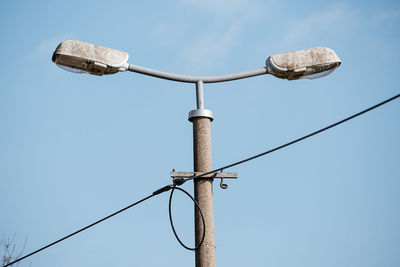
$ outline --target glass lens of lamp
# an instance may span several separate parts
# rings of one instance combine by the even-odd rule
[[[61,68],[68,71],[75,73],[89,73],[88,68],[88,64],[86,60],[79,58],[71,56],[62,55],[58,55],[55,61],[56,64]]]
[[[74,73],[80,74],[85,73],[89,74],[89,72],[82,70],[74,68],[73,68],[66,66],[58,64],[55,64],[59,67],[64,70]]]
[[[316,79],[321,78],[330,74],[341,64],[336,62],[334,63],[322,64],[310,67],[307,67],[307,69],[303,76],[299,79]]]

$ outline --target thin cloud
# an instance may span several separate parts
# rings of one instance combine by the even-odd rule
[[[200,8],[207,12],[214,14],[216,16],[224,18],[229,17],[233,15],[238,15],[241,13],[246,16],[250,14],[253,15],[259,12],[259,7],[262,5],[260,1],[250,0],[182,0],[181,2],[187,5],[191,5],[195,8]]]
[[[182,37],[185,36],[185,35],[188,30],[186,26],[177,24],[167,23],[162,23],[154,26],[152,30],[151,35],[152,39],[157,40],[157,42],[161,45],[165,46],[172,45],[170,46],[176,45],[177,42],[181,41]]]
[[[182,3],[191,6],[196,9],[200,9],[211,17],[211,22],[207,24],[207,27],[196,34],[190,41],[185,44],[182,55],[182,61],[189,66],[196,66],[197,70],[211,69],[224,59],[232,50],[232,49],[242,41],[243,35],[246,29],[250,24],[262,19],[262,11],[266,5],[273,1],[266,1],[262,2],[258,1],[244,0],[206,0],[202,1],[192,0],[182,0]]]
[[[295,20],[289,25],[290,29],[283,39],[283,44],[286,46],[290,45],[295,46],[306,40],[318,35],[322,36],[333,33],[343,33],[351,29],[350,25],[354,26],[359,24],[359,15],[355,11],[351,10],[345,5],[335,5],[325,10],[313,13],[303,18]]]
[[[395,10],[391,9],[389,10],[383,10],[375,12],[372,17],[371,21],[373,26],[378,27],[388,22],[388,21],[399,20],[400,20],[400,9]]]
[[[65,40],[72,39],[74,39],[75,35],[71,33],[65,33],[67,34],[58,35],[49,39],[45,40],[44,40],[37,45],[34,49],[34,54],[37,55],[50,55],[52,54],[59,43]]]
[[[205,68],[210,68],[217,62],[222,60],[229,52],[239,38],[242,31],[244,27],[244,23],[233,23],[226,28],[218,30],[211,30],[197,36],[196,40],[188,44],[183,51],[183,56],[189,66],[196,66],[200,69]]]

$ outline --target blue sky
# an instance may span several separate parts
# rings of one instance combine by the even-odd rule
[[[76,39],[130,52],[130,63],[181,74],[206,75],[221,74],[262,67],[269,55],[323,45],[335,49],[343,63],[332,75],[316,80],[287,81],[265,76],[220,84],[205,84],[205,107],[215,112],[212,127],[213,164],[216,168],[264,151],[323,127],[399,93],[398,81],[400,6],[399,1],[331,1],[182,0],[174,1],[0,1],[0,27],[2,59],[0,97],[0,186],[1,235],[15,236],[19,248],[27,237],[26,254],[133,202],[170,182],[169,173],[173,168],[179,171],[192,171],[192,128],[186,114],[195,107],[195,87],[131,73],[99,77],[65,72],[51,62],[52,53],[61,40]],[[280,151],[228,170],[239,172],[239,180],[229,182],[229,190],[214,187],[216,260],[217,266],[353,266],[400,266],[400,144],[399,101],[395,101],[337,128]],[[174,238],[168,222],[168,195],[164,194],[151,200],[22,262],[20,266],[155,266],[194,266],[194,253],[184,250]],[[174,209],[177,228],[184,242],[193,244],[193,208],[189,200],[177,194]],[[184,187],[191,191],[193,186],[187,182]]]

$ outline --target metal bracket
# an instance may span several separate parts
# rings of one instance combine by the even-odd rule
[[[205,175],[194,179],[215,179],[213,178],[221,179],[220,183],[220,187],[223,189],[227,189],[228,185],[223,183],[224,179],[237,179],[238,177],[238,173],[236,172],[218,172],[206,175]],[[184,178],[189,178],[203,174],[205,172],[177,172],[173,169],[171,173],[171,177],[177,184],[181,184],[184,182]]]

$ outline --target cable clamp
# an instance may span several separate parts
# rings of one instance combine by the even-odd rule
[[[178,172],[173,169],[171,173],[171,178],[173,178],[174,185],[181,185],[187,181],[187,180],[196,179],[221,179],[220,183],[220,187],[223,189],[227,189],[228,185],[224,183],[224,179],[237,179],[238,177],[238,173],[234,172],[223,172],[223,170],[202,176],[205,172]],[[196,177],[199,176],[201,177]]]
[[[187,181],[183,178],[173,178],[173,182],[174,186],[179,186],[183,184],[183,183]]]
[[[161,194],[161,193],[169,191],[172,187],[172,185],[169,185],[165,186],[153,192],[152,194],[155,195]]]

